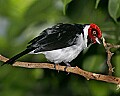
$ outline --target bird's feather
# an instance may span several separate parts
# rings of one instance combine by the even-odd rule
[[[84,33],[83,32],[83,26],[79,24],[65,24],[59,23],[61,24],[58,24],[54,26],[51,28],[49,28],[43,31],[40,35],[29,42],[30,46],[29,44],[27,48],[31,48],[32,47],[36,48],[34,52],[36,53],[38,52],[45,51],[49,51],[63,48],[71,46],[75,44],[76,44],[77,33],[78,34]]]
[[[4,61],[3,65],[6,64],[12,64],[16,61],[15,60],[28,53],[32,51],[33,50],[35,49],[28,49],[27,47],[27,49],[16,55],[5,62]]]

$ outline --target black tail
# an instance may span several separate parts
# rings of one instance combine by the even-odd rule
[[[4,61],[3,65],[6,64],[13,64],[15,61],[16,60],[26,54],[32,51],[34,49],[27,49],[25,50],[11,58],[5,62]]]

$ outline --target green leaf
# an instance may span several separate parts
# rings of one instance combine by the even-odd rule
[[[119,8],[117,14],[117,18],[119,18],[120,16],[120,0],[118,0]]]
[[[63,10],[63,14],[65,15],[66,14],[66,10],[67,6],[72,0],[63,0],[64,5]]]
[[[95,9],[97,9],[98,5],[100,1],[101,0],[96,0]]]
[[[109,0],[108,7],[108,9],[110,16],[115,20],[113,21],[117,22],[117,19],[120,15],[120,11],[119,13],[120,9],[120,1],[118,0]]]
[[[102,8],[95,9],[95,3],[94,1],[86,0],[73,0],[69,5],[66,11],[66,15],[73,21],[71,22],[80,23],[85,23],[83,24],[88,23],[86,24],[90,23],[103,24],[104,24],[104,22],[106,21],[106,17],[107,19],[109,15],[106,9],[107,9],[106,4],[102,3],[100,7]]]

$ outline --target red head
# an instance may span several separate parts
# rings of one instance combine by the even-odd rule
[[[102,34],[100,28],[95,24],[91,23],[89,28],[88,31],[88,35],[92,42],[95,43],[100,43],[99,40],[100,38],[101,40]]]

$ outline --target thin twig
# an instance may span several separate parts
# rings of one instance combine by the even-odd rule
[[[114,68],[112,67],[111,60],[111,59],[114,53],[111,52],[111,48],[120,48],[120,45],[116,45],[108,43],[106,43],[104,37],[103,40],[103,44],[106,50],[107,54],[107,63],[109,70],[108,74],[111,75],[113,75],[111,74],[115,71],[113,70]]]

